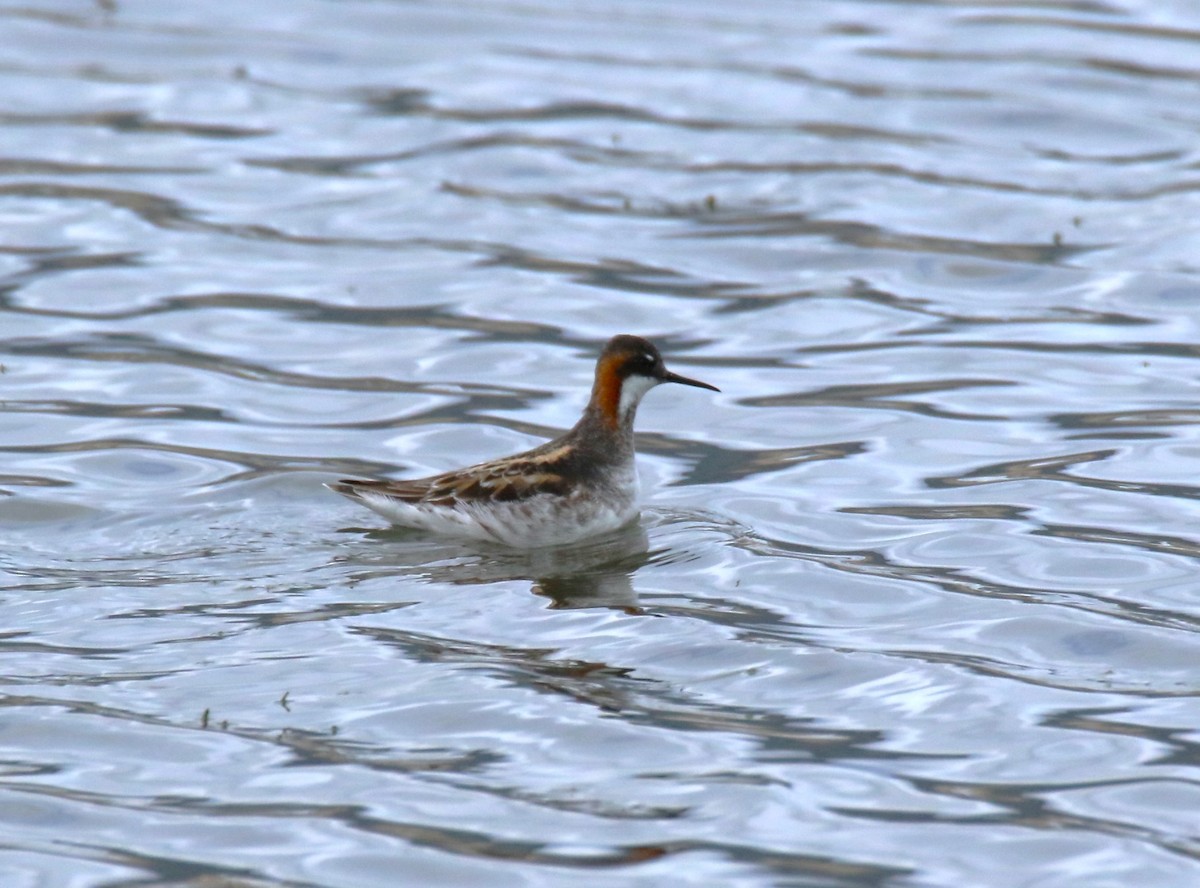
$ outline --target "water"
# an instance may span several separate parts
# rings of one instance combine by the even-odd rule
[[[680,3],[87,3],[50,1],[0,10],[0,365],[0,774],[0,881],[6,886],[873,886],[1193,886],[1200,883],[1197,501],[1199,15],[1191,3]],[[651,392],[638,417],[647,508],[638,527],[563,552],[497,553],[395,531],[319,486],[339,474],[416,476],[527,447],[574,423],[599,346],[616,331],[653,336],[675,369],[723,388]]]

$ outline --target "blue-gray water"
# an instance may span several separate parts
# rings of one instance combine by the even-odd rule
[[[494,886],[835,886],[839,888],[1191,888],[1200,883],[1200,439],[1200,8],[1190,2],[675,2],[35,2],[0,9],[0,881],[4,888]],[[653,336],[674,368],[724,390],[657,389],[638,416],[647,507],[638,529],[566,552],[491,553],[399,532],[320,486],[338,474],[416,476],[525,448],[574,423],[601,343],[618,331]]]

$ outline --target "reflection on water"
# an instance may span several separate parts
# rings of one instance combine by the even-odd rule
[[[732,8],[661,0],[635,5],[301,3],[255,5],[54,2],[3,10],[0,316],[0,781],[3,884],[384,886],[422,884],[953,886],[1197,884],[1197,811],[1196,404],[1196,13],[1185,4],[753,2]],[[654,337],[679,371],[720,385],[719,397],[647,397],[638,420],[646,508],[639,524],[565,550],[521,553],[383,529],[320,487],[330,476],[421,476],[529,447],[572,425],[587,393],[596,349],[617,331]]]
[[[451,585],[486,586],[500,582],[530,582],[531,591],[550,600],[558,608],[610,607],[636,613],[637,596],[632,583],[633,574],[653,560],[645,527],[634,523],[611,533],[569,546],[525,551],[467,541],[441,540],[403,527],[363,533],[371,545],[337,558],[357,574],[376,578],[389,575]]]

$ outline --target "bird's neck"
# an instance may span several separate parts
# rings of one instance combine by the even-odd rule
[[[569,434],[575,447],[588,453],[593,461],[599,463],[618,463],[630,458],[634,450],[633,422],[636,404],[632,405],[622,415],[618,396],[615,406],[610,403],[592,398],[579,421]]]
[[[618,433],[631,436],[633,423],[638,405],[645,393],[658,384],[657,380],[635,375],[621,379],[615,375],[598,375],[585,415],[591,415],[595,422],[606,427],[610,433]]]

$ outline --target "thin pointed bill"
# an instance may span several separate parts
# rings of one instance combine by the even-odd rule
[[[665,371],[660,378],[662,382],[678,383],[719,392],[720,389],[708,383],[685,377],[670,371]]]

